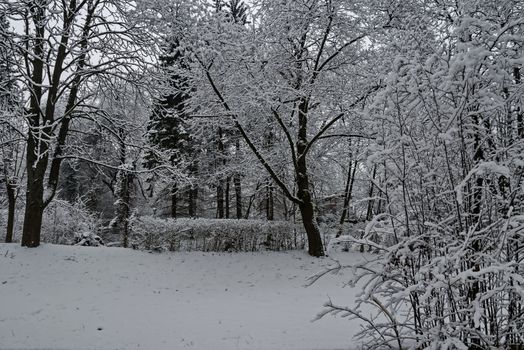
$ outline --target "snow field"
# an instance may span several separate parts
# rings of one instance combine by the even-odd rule
[[[207,253],[200,252],[155,254],[119,248],[100,248],[44,245],[38,248],[28,249],[12,244],[0,244],[0,348],[111,349],[291,349],[347,349],[353,347],[351,338],[359,329],[357,323],[330,316],[311,323],[328,297],[341,304],[350,304],[356,291],[344,287],[344,275],[328,275],[312,286],[305,288],[305,279],[333,262],[328,258],[320,259],[309,257],[305,252]],[[359,255],[346,253],[346,259],[360,259]]]

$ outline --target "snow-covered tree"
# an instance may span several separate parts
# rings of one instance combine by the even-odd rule
[[[186,45],[191,47],[195,63],[192,72],[193,85],[199,86],[198,93],[194,95],[194,105],[199,111],[220,116],[239,132],[250,149],[285,196],[299,207],[305,230],[308,234],[310,254],[317,256],[324,255],[313,200],[310,165],[312,149],[344,119],[349,118],[354,112],[377,88],[378,80],[363,73],[367,64],[365,37],[385,18],[366,19],[362,14],[368,7],[358,3],[351,4],[341,1],[303,1],[294,2],[256,1],[252,26],[240,29],[236,24],[221,20],[217,16],[203,17],[192,35],[185,37]],[[286,151],[287,163],[291,165],[295,180],[290,186],[278,173],[270,155],[264,151],[264,136],[269,123],[283,137],[277,141]]]
[[[6,14],[8,20],[18,24],[17,29],[3,28],[0,34],[1,44],[16,56],[14,68],[17,83],[22,91],[26,108],[25,117],[28,131],[26,149],[27,189],[22,245],[32,247],[39,245],[43,210],[55,197],[64,151],[68,142],[72,121],[88,109],[84,104],[90,93],[88,86],[104,76],[137,76],[145,63],[143,51],[147,49],[148,40],[144,40],[143,31],[131,18],[136,3],[132,1],[77,0],[61,1],[35,0],[22,2],[1,2],[0,12]]]
[[[392,62],[382,61],[382,67],[389,72],[385,80],[386,88],[379,92],[367,111],[374,118],[377,142],[370,146],[369,168],[377,169],[383,179],[377,193],[385,208],[367,224],[364,238],[355,242],[369,245],[379,252],[374,259],[356,267],[357,275],[354,282],[363,280],[364,288],[355,308],[329,302],[325,311],[357,318],[365,323],[361,336],[369,348],[462,348],[467,349],[518,348],[524,343],[522,306],[523,290],[522,268],[523,198],[522,163],[524,140],[521,133],[523,92],[520,77],[524,40],[523,3],[516,1],[492,1],[427,2],[409,1],[397,7],[405,14],[405,21],[394,22],[381,36],[375,36],[377,50]],[[362,305],[373,305],[378,312],[370,318],[360,311]]]
[[[20,103],[20,92],[16,84],[14,73],[14,59],[11,54],[10,46],[0,46],[0,153],[0,165],[2,173],[2,178],[0,182],[4,182],[7,199],[7,224],[6,229],[5,242],[10,243],[13,239],[16,203],[19,195],[23,178],[24,168],[23,154],[25,139],[25,134],[22,116],[22,109]],[[6,18],[5,14],[0,14],[0,33],[5,32],[9,30],[9,23]]]

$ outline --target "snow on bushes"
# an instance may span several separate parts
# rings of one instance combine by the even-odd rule
[[[350,266],[354,274],[348,284],[354,286],[363,283],[363,287],[355,302],[355,306],[348,306],[328,300],[318,318],[331,314],[362,321],[362,329],[356,337],[365,344],[365,349],[495,349],[504,348],[519,349],[524,340],[524,314],[521,309],[524,296],[523,258],[524,215],[517,215],[497,221],[480,231],[472,230],[459,236],[445,226],[427,224],[424,234],[411,236],[399,236],[396,244],[372,243],[378,254],[368,255],[367,261]],[[315,282],[321,275],[347,267],[337,263],[321,273],[311,277],[311,283]],[[477,251],[471,247],[477,243],[484,248]],[[363,313],[370,307],[375,308],[376,313]]]
[[[131,237],[130,242],[135,249],[181,251],[248,251],[271,250],[287,250],[304,247],[304,234],[298,234],[293,224],[281,221],[243,220],[208,219],[164,219],[147,216],[141,217],[132,217],[130,223]]]
[[[97,216],[86,208],[85,204],[80,200],[76,202],[72,203],[68,201],[59,199],[54,199],[44,211],[42,226],[42,233],[41,238],[42,242],[56,244],[64,244],[68,245],[78,243],[81,239],[77,238],[83,235],[94,235],[98,230],[99,224],[99,220]],[[24,209],[22,204],[15,212],[14,241],[19,241],[21,237],[22,233],[24,217]],[[5,211],[0,211],[0,234],[2,239],[5,235],[5,222],[7,214]]]
[[[91,232],[83,232],[75,235],[75,241],[74,245],[79,246],[97,246],[104,245],[102,238],[95,234]]]
[[[47,243],[60,244],[78,244],[83,238],[96,236],[97,229],[99,222],[98,218],[86,208],[84,203],[80,201],[72,203],[65,200],[54,199],[44,212],[42,228],[42,241]]]

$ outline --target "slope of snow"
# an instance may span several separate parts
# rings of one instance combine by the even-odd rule
[[[315,322],[311,322],[329,297],[342,304],[350,304],[356,291],[343,287],[345,276],[326,276],[311,287],[304,287],[306,278],[331,263],[330,259],[314,259],[303,252],[217,253],[172,253],[154,254],[118,248],[95,248],[45,245],[38,248],[28,249],[12,244],[0,244],[0,348],[119,349],[302,349],[340,349],[353,347],[351,337],[358,329],[358,324],[330,316]]]

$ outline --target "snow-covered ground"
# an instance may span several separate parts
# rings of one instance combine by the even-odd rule
[[[341,304],[350,304],[356,291],[344,286],[349,269],[338,276],[328,275],[309,288],[304,287],[306,278],[331,263],[330,259],[315,259],[302,252],[220,253],[170,253],[154,254],[118,248],[100,248],[45,245],[38,248],[28,249],[12,244],[0,244],[0,348],[81,349],[265,349],[269,350],[282,349],[346,349],[354,347],[351,337],[358,329],[357,323],[330,316],[311,323],[328,297]],[[353,259],[359,259],[358,253],[345,253]]]

